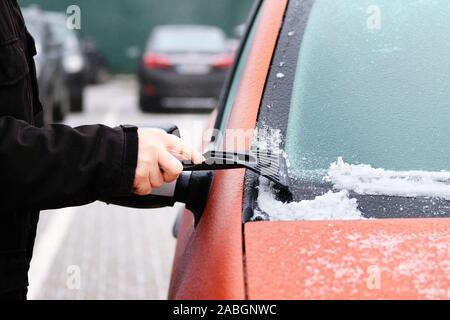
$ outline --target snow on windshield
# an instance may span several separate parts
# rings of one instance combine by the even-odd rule
[[[362,214],[358,209],[357,199],[351,199],[347,191],[329,192],[324,195],[316,197],[314,200],[306,200],[299,202],[284,203],[276,200],[276,197],[270,186],[262,180],[259,187],[258,206],[265,214],[268,214],[271,221],[315,220],[353,220],[362,219]],[[261,216],[264,218],[260,212],[256,212],[254,219]]]
[[[284,138],[280,130],[271,128],[266,125],[263,122],[254,132],[252,144],[255,149],[266,150],[273,154],[279,155],[280,154],[285,154],[283,150],[280,147]],[[267,108],[271,108],[272,106],[268,104]]]
[[[259,208],[264,214],[255,209],[254,219],[261,217],[265,219],[268,214],[270,220],[277,221],[308,220],[346,219],[349,220],[362,219],[362,214],[358,209],[357,199],[351,199],[348,192],[344,190],[337,192],[331,191],[324,195],[317,197],[313,200],[308,200],[297,202],[285,203],[278,201],[270,183],[265,179],[261,177],[259,187],[258,204]],[[253,145],[257,148],[263,150],[269,150],[274,154],[282,154],[286,159],[287,165],[289,168],[289,162],[286,154],[281,148],[283,137],[281,131],[271,128],[262,123],[255,133],[253,141]]]
[[[381,195],[405,197],[426,197],[450,200],[450,172],[446,171],[437,172],[421,171],[393,171],[376,168],[366,164],[356,165],[345,163],[341,157],[336,162],[332,163],[328,171],[327,180],[332,183],[335,189],[351,191],[363,195]]]
[[[274,221],[317,220],[351,220],[364,219],[362,213],[359,209],[357,199],[350,196],[351,192],[361,195],[380,195],[400,197],[420,197],[450,200],[450,172],[444,171],[439,172],[421,171],[394,171],[376,168],[366,164],[348,164],[340,157],[323,173],[322,181],[333,184],[332,190],[311,200],[305,200],[298,202],[284,203],[276,199],[276,195],[269,183],[261,179],[259,188],[258,205],[260,210],[265,213],[256,212],[254,218],[260,217]]]

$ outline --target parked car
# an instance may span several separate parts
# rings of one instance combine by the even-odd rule
[[[104,83],[111,78],[111,74],[109,64],[106,58],[98,49],[94,41],[89,38],[85,38],[82,42],[82,48],[85,59],[86,66],[85,71],[85,77],[88,84],[94,85]]]
[[[65,75],[63,67],[63,54],[61,45],[54,36],[51,30],[51,26],[48,22],[45,15],[40,9],[34,7],[24,8],[23,13],[27,28],[34,38],[36,43],[37,53],[35,60],[37,72],[37,76],[40,89],[40,98],[44,106],[44,123],[61,122],[69,111],[70,107],[69,94],[65,79]]]
[[[272,129],[279,133],[279,141],[289,160],[290,194],[277,189],[244,170],[219,171],[201,183],[193,178],[183,193],[189,203],[177,226],[178,243],[173,268],[169,297],[177,299],[450,299],[450,193],[449,189],[450,151],[448,146],[450,139],[450,59],[446,58],[450,51],[450,3],[446,0],[419,2],[379,0],[383,15],[381,30],[365,24],[366,2],[350,0],[267,0],[257,2],[236,63],[217,114],[216,130],[233,130]],[[222,149],[221,140],[217,139],[208,144],[211,149]]]
[[[244,37],[246,29],[246,25],[244,24],[240,24],[234,28],[234,34],[236,38],[240,39]]]
[[[65,80],[69,91],[70,99],[70,110],[76,112],[81,112],[83,109],[83,102],[84,90],[86,86],[86,65],[81,43],[75,30],[67,28],[66,24],[67,18],[65,14],[57,12],[45,12],[45,17],[50,27],[50,32],[57,43],[61,45],[62,49],[62,60],[63,70],[65,74]]]
[[[233,62],[233,54],[228,50],[226,37],[223,31],[216,27],[188,25],[170,25],[156,27],[151,34],[147,48],[142,58],[138,71],[140,86],[140,106],[143,111],[156,111],[166,108],[176,107],[199,108],[211,108],[215,107],[228,71]]]

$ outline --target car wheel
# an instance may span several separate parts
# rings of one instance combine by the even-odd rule
[[[70,101],[70,109],[72,112],[76,112],[78,113],[83,111],[83,94],[84,93],[80,92],[76,94],[71,96]]]
[[[53,121],[56,122],[62,122],[64,120],[64,116],[60,106],[55,106],[55,108],[53,108]]]
[[[44,124],[46,125],[54,123],[54,112],[55,108],[53,103],[51,100],[47,100],[47,101],[44,106]]]
[[[70,98],[66,89],[65,91],[64,89],[63,93],[59,99],[59,101],[54,104],[53,109],[53,118],[54,122],[62,122],[70,111]]]

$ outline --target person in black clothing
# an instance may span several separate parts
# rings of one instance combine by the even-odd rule
[[[26,299],[28,280],[27,274],[32,254],[40,210],[86,205],[100,199],[111,199],[115,197],[142,196],[150,194],[153,188],[158,188],[165,182],[176,181],[182,170],[181,160],[187,159],[197,163],[202,161],[202,156],[185,145],[179,138],[157,129],[141,129],[131,126],[112,128],[101,125],[85,126],[74,128],[62,125],[42,126],[42,107],[38,98],[38,88],[33,58],[36,54],[35,42],[26,29],[17,0],[0,0],[0,200],[0,299]]]

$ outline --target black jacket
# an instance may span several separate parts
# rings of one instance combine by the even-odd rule
[[[0,293],[28,286],[27,273],[32,254],[37,224],[40,210],[83,205],[102,199],[131,194],[137,158],[137,133],[134,127],[122,127],[114,129],[100,125],[72,128],[62,125],[52,125],[41,128],[42,108],[38,98],[38,90],[33,57],[36,53],[34,42],[26,30],[17,0],[0,0]]]

